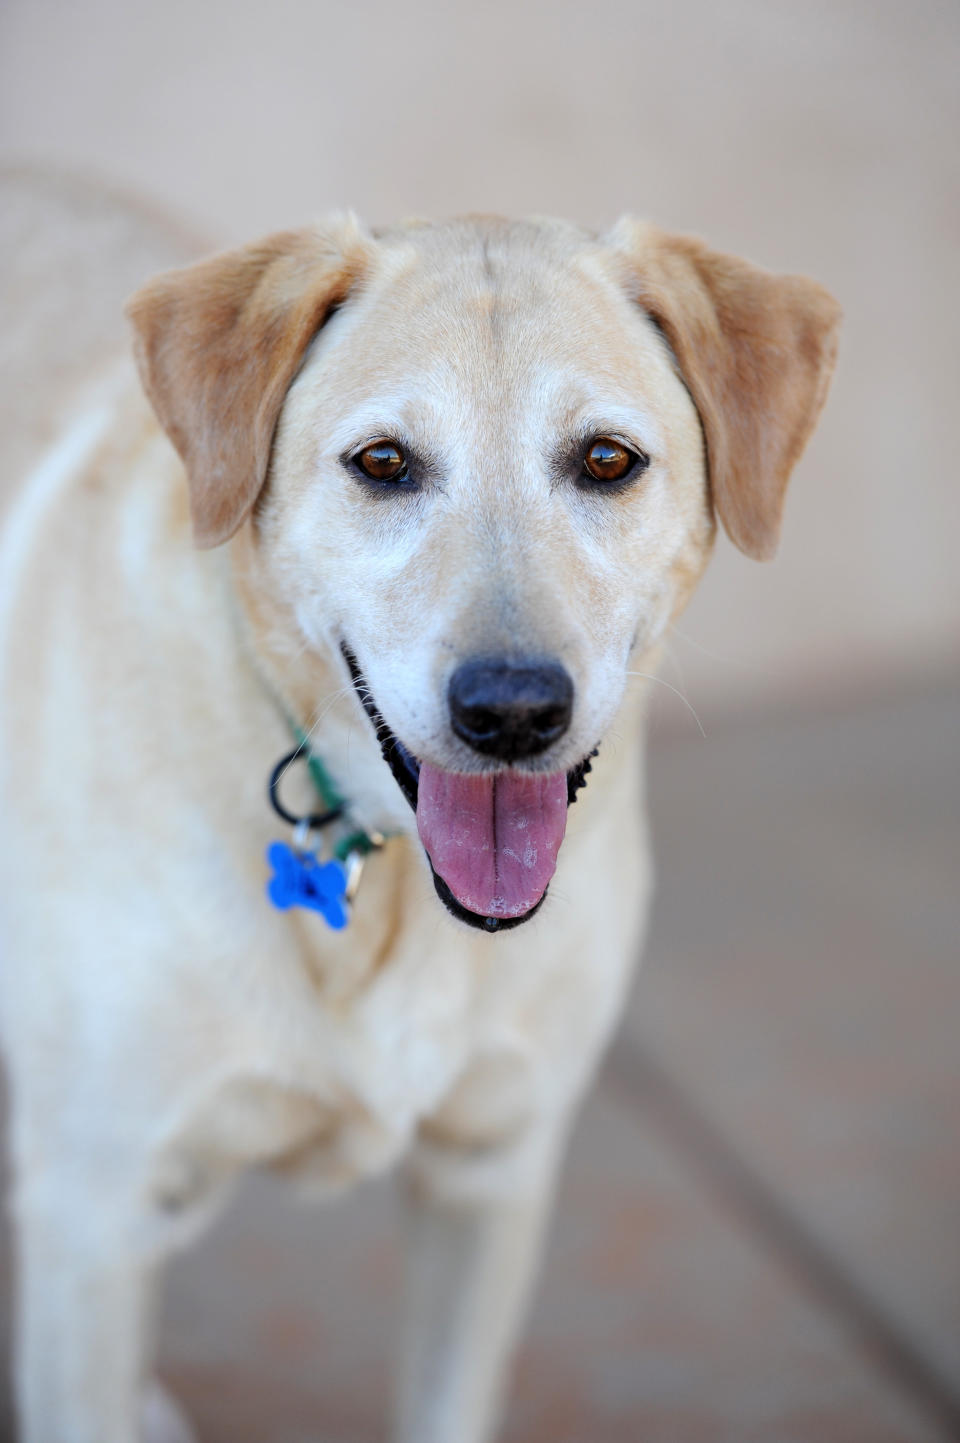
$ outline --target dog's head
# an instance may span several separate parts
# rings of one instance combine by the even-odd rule
[[[601,240],[559,223],[478,218],[369,236],[350,219],[283,235],[157,279],[130,303],[141,373],[156,412],[187,467],[196,538],[213,547],[241,531],[257,577],[252,590],[289,695],[324,703],[293,679],[341,657],[409,802],[444,901],[465,920],[499,926],[525,920],[540,903],[554,868],[570,797],[620,704],[631,658],[653,649],[690,593],[708,558],[716,516],[748,555],[768,558],[776,547],[787,480],[822,407],[834,359],[838,308],[825,291],[807,279],[776,277],[694,241],[626,220]]]

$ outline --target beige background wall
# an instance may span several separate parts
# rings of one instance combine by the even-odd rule
[[[847,313],[840,368],[824,423],[796,478],[781,557],[772,568],[755,567],[722,543],[711,576],[682,623],[675,650],[688,696],[707,713],[758,701],[789,701],[943,668],[960,654],[960,488],[956,418],[960,373],[960,163],[960,6],[935,0],[898,3],[651,0],[495,0],[483,5],[440,3],[175,0],[149,5],[120,0],[5,0],[0,12],[0,155],[80,166],[154,197],[219,240],[238,240],[347,204],[375,223],[405,215],[484,209],[559,213],[598,226],[631,209],[782,270],[806,270],[835,290]]]

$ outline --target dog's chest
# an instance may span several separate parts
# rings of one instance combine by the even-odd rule
[[[400,958],[363,995],[307,1031],[291,1025],[286,1047],[264,1035],[255,1053],[212,1082],[157,1162],[155,1194],[164,1209],[175,1213],[248,1166],[265,1166],[330,1191],[391,1167],[420,1136],[447,1149],[469,1151],[510,1143],[537,1113],[544,1080],[535,970],[529,970],[520,987],[518,975],[492,978],[455,950],[444,957]]]
[[[573,833],[557,875],[558,899],[530,928],[491,939],[437,919],[434,900],[417,875],[401,874],[408,905],[395,912],[386,895],[387,869],[371,867],[348,937],[337,943],[306,922],[283,935],[288,946],[264,945],[243,990],[232,980],[218,996],[231,1013],[228,1065],[214,1064],[177,1132],[172,1174],[226,1175],[252,1165],[273,1167],[333,1190],[390,1167],[417,1141],[448,1157],[509,1149],[574,1095],[610,1024],[636,947],[636,915],[621,905],[626,886],[637,899],[639,844],[625,825]],[[576,882],[584,889],[580,907],[564,906]],[[255,991],[261,1003],[252,1014],[246,1000]]]

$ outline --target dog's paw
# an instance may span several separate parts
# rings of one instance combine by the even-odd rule
[[[196,1436],[179,1406],[170,1394],[156,1382],[152,1382],[145,1391],[141,1411],[141,1443],[197,1443]]]

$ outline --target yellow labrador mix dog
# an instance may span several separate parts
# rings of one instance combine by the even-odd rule
[[[8,507],[0,569],[2,677],[2,1033],[11,1082],[19,1284],[16,1385],[23,1443],[156,1443],[190,1436],[174,1403],[150,1384],[152,1295],[162,1259],[194,1236],[244,1168],[268,1165],[333,1190],[403,1162],[410,1182],[409,1266],[395,1427],[396,1443],[478,1443],[491,1439],[570,1121],[615,1023],[640,946],[648,888],[640,744],[645,688],[666,631],[704,571],[718,519],[749,556],[773,555],[788,477],[818,417],[833,366],[838,309],[826,292],[629,219],[601,237],[560,222],[475,217],[373,233],[341,217],[160,275],[129,302],[136,359],[99,374]]]

